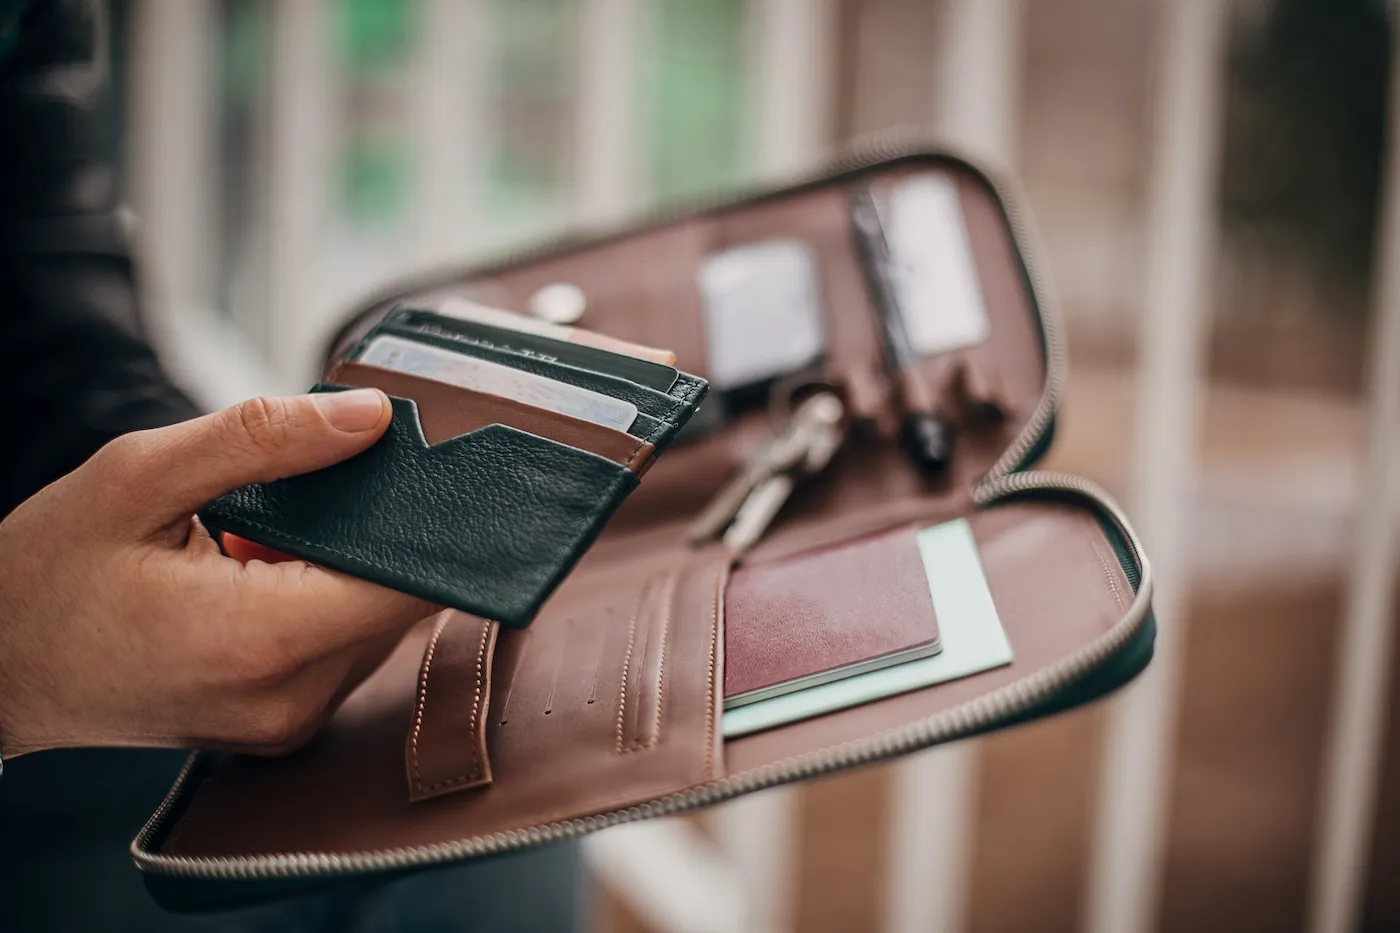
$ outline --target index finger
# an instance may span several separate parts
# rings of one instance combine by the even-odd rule
[[[243,566],[239,584],[247,590],[253,613],[277,627],[279,639],[302,658],[311,659],[395,631],[405,631],[418,621],[442,610],[438,605],[348,575],[296,560],[275,563],[252,561]]]

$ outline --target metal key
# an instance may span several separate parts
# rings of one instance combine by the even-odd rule
[[[769,477],[754,488],[746,498],[723,536],[723,542],[730,551],[737,552],[747,551],[756,543],[771,524],[796,487],[794,476],[789,473],[781,473]]]
[[[723,540],[727,548],[737,553],[747,551],[759,541],[774,521],[801,481],[822,471],[828,465],[845,438],[845,431],[839,420],[814,430],[809,435],[809,444],[805,456],[789,470],[769,477],[753,489],[740,508],[725,534]]]
[[[841,402],[832,392],[821,392],[810,397],[796,408],[787,424],[751,458],[735,477],[721,489],[691,525],[687,536],[693,543],[714,539],[734,522],[750,496],[769,479],[796,469],[805,469],[804,463],[811,457],[814,447],[829,445],[828,435],[839,428],[844,412]]]

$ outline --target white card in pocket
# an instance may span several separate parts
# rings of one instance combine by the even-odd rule
[[[629,430],[639,413],[635,404],[584,388],[565,383],[537,374],[391,335],[381,335],[374,338],[357,357],[355,361],[507,398],[624,432]]]
[[[917,176],[899,184],[890,195],[886,215],[886,227],[895,270],[895,281],[900,307],[914,350],[924,357],[980,344],[988,338],[988,321],[981,287],[958,191],[952,179],[941,175]]]

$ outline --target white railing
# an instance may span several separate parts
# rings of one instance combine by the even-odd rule
[[[161,336],[180,373],[209,405],[305,383],[327,329],[364,283],[340,273],[325,203],[336,109],[326,32],[331,0],[280,0],[272,5],[272,77],[259,212],[268,300],[258,313],[235,321],[214,312],[209,243],[214,239],[217,134],[211,66],[218,26],[215,0],[138,0],[134,8],[129,161]],[[1160,632],[1156,664],[1114,705],[1103,761],[1084,925],[1092,933],[1142,933],[1157,922],[1175,718],[1180,699],[1183,608],[1187,584],[1184,519],[1196,476],[1203,335],[1208,331],[1226,22],[1223,0],[1176,0],[1161,5],[1145,235],[1145,272],[1132,511],[1155,558]],[[1400,172],[1400,146],[1390,145],[1374,334],[1370,347],[1368,468],[1360,494],[1343,642],[1340,650],[1311,899],[1310,933],[1345,933],[1355,927],[1370,834],[1388,689],[1400,474],[1392,465],[1400,448]],[[794,927],[801,790],[786,788],[731,803],[707,816],[715,843],[683,820],[609,831],[586,846],[596,875],[654,929],[672,931],[745,930],[777,933]],[[409,77],[416,176],[410,237],[388,260],[410,267],[457,259],[494,245],[481,228],[491,33],[488,0],[423,0],[423,40]],[[910,758],[895,771],[885,916],[889,931],[948,933],[965,928],[979,745],[963,743]],[[646,0],[581,0],[572,221],[584,224],[613,221],[648,202],[635,101],[651,3]],[[777,175],[812,164],[830,141],[838,3],[834,0],[750,0],[749,175]],[[971,150],[1003,163],[1015,163],[1023,58],[1021,0],[945,0],[944,27],[929,52],[944,63],[929,120]],[[1395,93],[1390,120],[1392,144],[1400,130],[1400,93]]]
[[[1146,933],[1155,928],[1163,861],[1185,633],[1189,520],[1197,472],[1204,349],[1209,332],[1212,265],[1217,239],[1217,181],[1221,164],[1226,10],[1222,0],[1179,0],[1163,7],[1154,108],[1154,133],[1148,189],[1134,464],[1130,506],[1135,525],[1148,547],[1157,584],[1153,594],[1158,633],[1153,665],[1116,703],[1110,716],[1089,882],[1086,929],[1091,933]]]
[[[1392,64],[1383,209],[1377,258],[1378,277],[1368,363],[1367,400],[1370,408],[1365,471],[1354,511],[1355,526],[1341,644],[1336,663],[1334,699],[1319,814],[1320,832],[1312,881],[1308,933],[1346,933],[1358,927],[1374,824],[1391,675],[1390,664],[1397,608],[1393,604],[1400,555],[1395,518],[1400,501],[1400,307],[1400,27],[1393,23]]]

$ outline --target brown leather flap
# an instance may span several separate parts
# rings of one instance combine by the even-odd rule
[[[624,432],[498,396],[358,362],[347,362],[338,365],[328,373],[327,380],[340,385],[377,388],[391,395],[413,400],[418,408],[420,425],[427,443],[436,444],[492,424],[501,424],[602,456],[626,467],[639,477],[645,473],[654,453],[654,445]]]
[[[405,747],[409,799],[414,802],[491,783],[492,777],[486,742],[486,727],[491,685],[491,674],[498,624],[449,609],[438,616],[421,663],[412,723]]]

